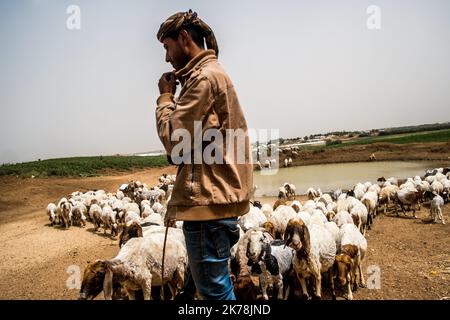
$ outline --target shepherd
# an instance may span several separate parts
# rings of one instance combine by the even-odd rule
[[[174,141],[178,130],[187,130],[192,138],[190,152],[181,156],[192,161],[182,162],[178,165],[176,179],[171,199],[168,204],[165,225],[172,225],[176,220],[183,221],[183,230],[186,241],[191,276],[199,297],[205,300],[235,300],[233,289],[228,266],[230,255],[230,248],[239,240],[239,230],[237,224],[237,217],[249,212],[253,181],[253,167],[251,157],[247,123],[232,82],[218,61],[219,50],[214,33],[208,25],[198,17],[197,13],[190,11],[173,14],[162,24],[157,34],[157,38],[166,50],[165,60],[173,66],[174,71],[165,73],[161,77],[158,84],[160,95],[157,100],[156,117],[158,135],[164,146],[170,162],[173,157],[180,156],[175,150],[178,141]],[[228,158],[227,146],[232,145],[235,153],[244,154],[245,161],[237,163],[235,154],[233,160],[225,159],[220,163],[209,164],[192,159],[196,153],[204,155],[195,148],[203,150],[215,141],[204,141],[199,145],[194,144],[194,123],[202,123],[202,133],[213,131],[220,133],[226,139],[239,139],[225,134],[227,130],[241,130],[246,133],[244,143],[230,144],[223,140],[221,156]],[[175,93],[180,83],[181,89],[176,98]]]

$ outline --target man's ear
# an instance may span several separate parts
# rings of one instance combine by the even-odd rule
[[[191,38],[188,32],[184,29],[182,29],[179,33],[178,37],[178,41],[179,41],[181,46],[186,47],[188,46],[189,42],[190,40],[191,42]]]

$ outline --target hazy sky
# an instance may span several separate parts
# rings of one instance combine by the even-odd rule
[[[0,162],[15,162],[58,157],[141,152],[162,149],[156,133],[154,111],[158,95],[157,82],[162,72],[172,70],[164,61],[165,52],[155,36],[159,26],[170,14],[192,8],[215,32],[220,50],[219,60],[232,78],[250,128],[279,128],[281,137],[290,137],[337,130],[352,130],[449,121],[450,114],[450,1],[403,1],[399,0],[309,1],[177,1],[113,0],[0,0]],[[78,5],[81,10],[81,30],[68,30],[65,24],[69,16],[65,11],[69,5]],[[377,5],[381,10],[381,30],[369,30],[365,24],[369,16],[366,12],[368,5]]]

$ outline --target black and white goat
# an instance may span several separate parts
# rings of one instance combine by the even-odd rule
[[[252,230],[249,236],[247,247],[248,266],[251,266],[251,274],[259,274],[259,283],[262,295],[264,300],[268,300],[267,288],[273,285],[277,291],[277,299],[283,299],[283,292],[286,298],[289,292],[288,287],[284,291],[283,280],[288,275],[292,265],[292,260],[294,251],[290,248],[283,245],[283,241],[273,242],[270,241],[270,237],[266,235],[266,232],[259,230]]]

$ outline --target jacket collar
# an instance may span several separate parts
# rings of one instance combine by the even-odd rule
[[[183,83],[187,76],[192,72],[197,69],[206,61],[210,59],[217,59],[216,54],[215,56],[215,51],[211,49],[207,49],[209,50],[204,50],[197,55],[188,62],[185,67],[176,72],[175,73],[176,77]]]

